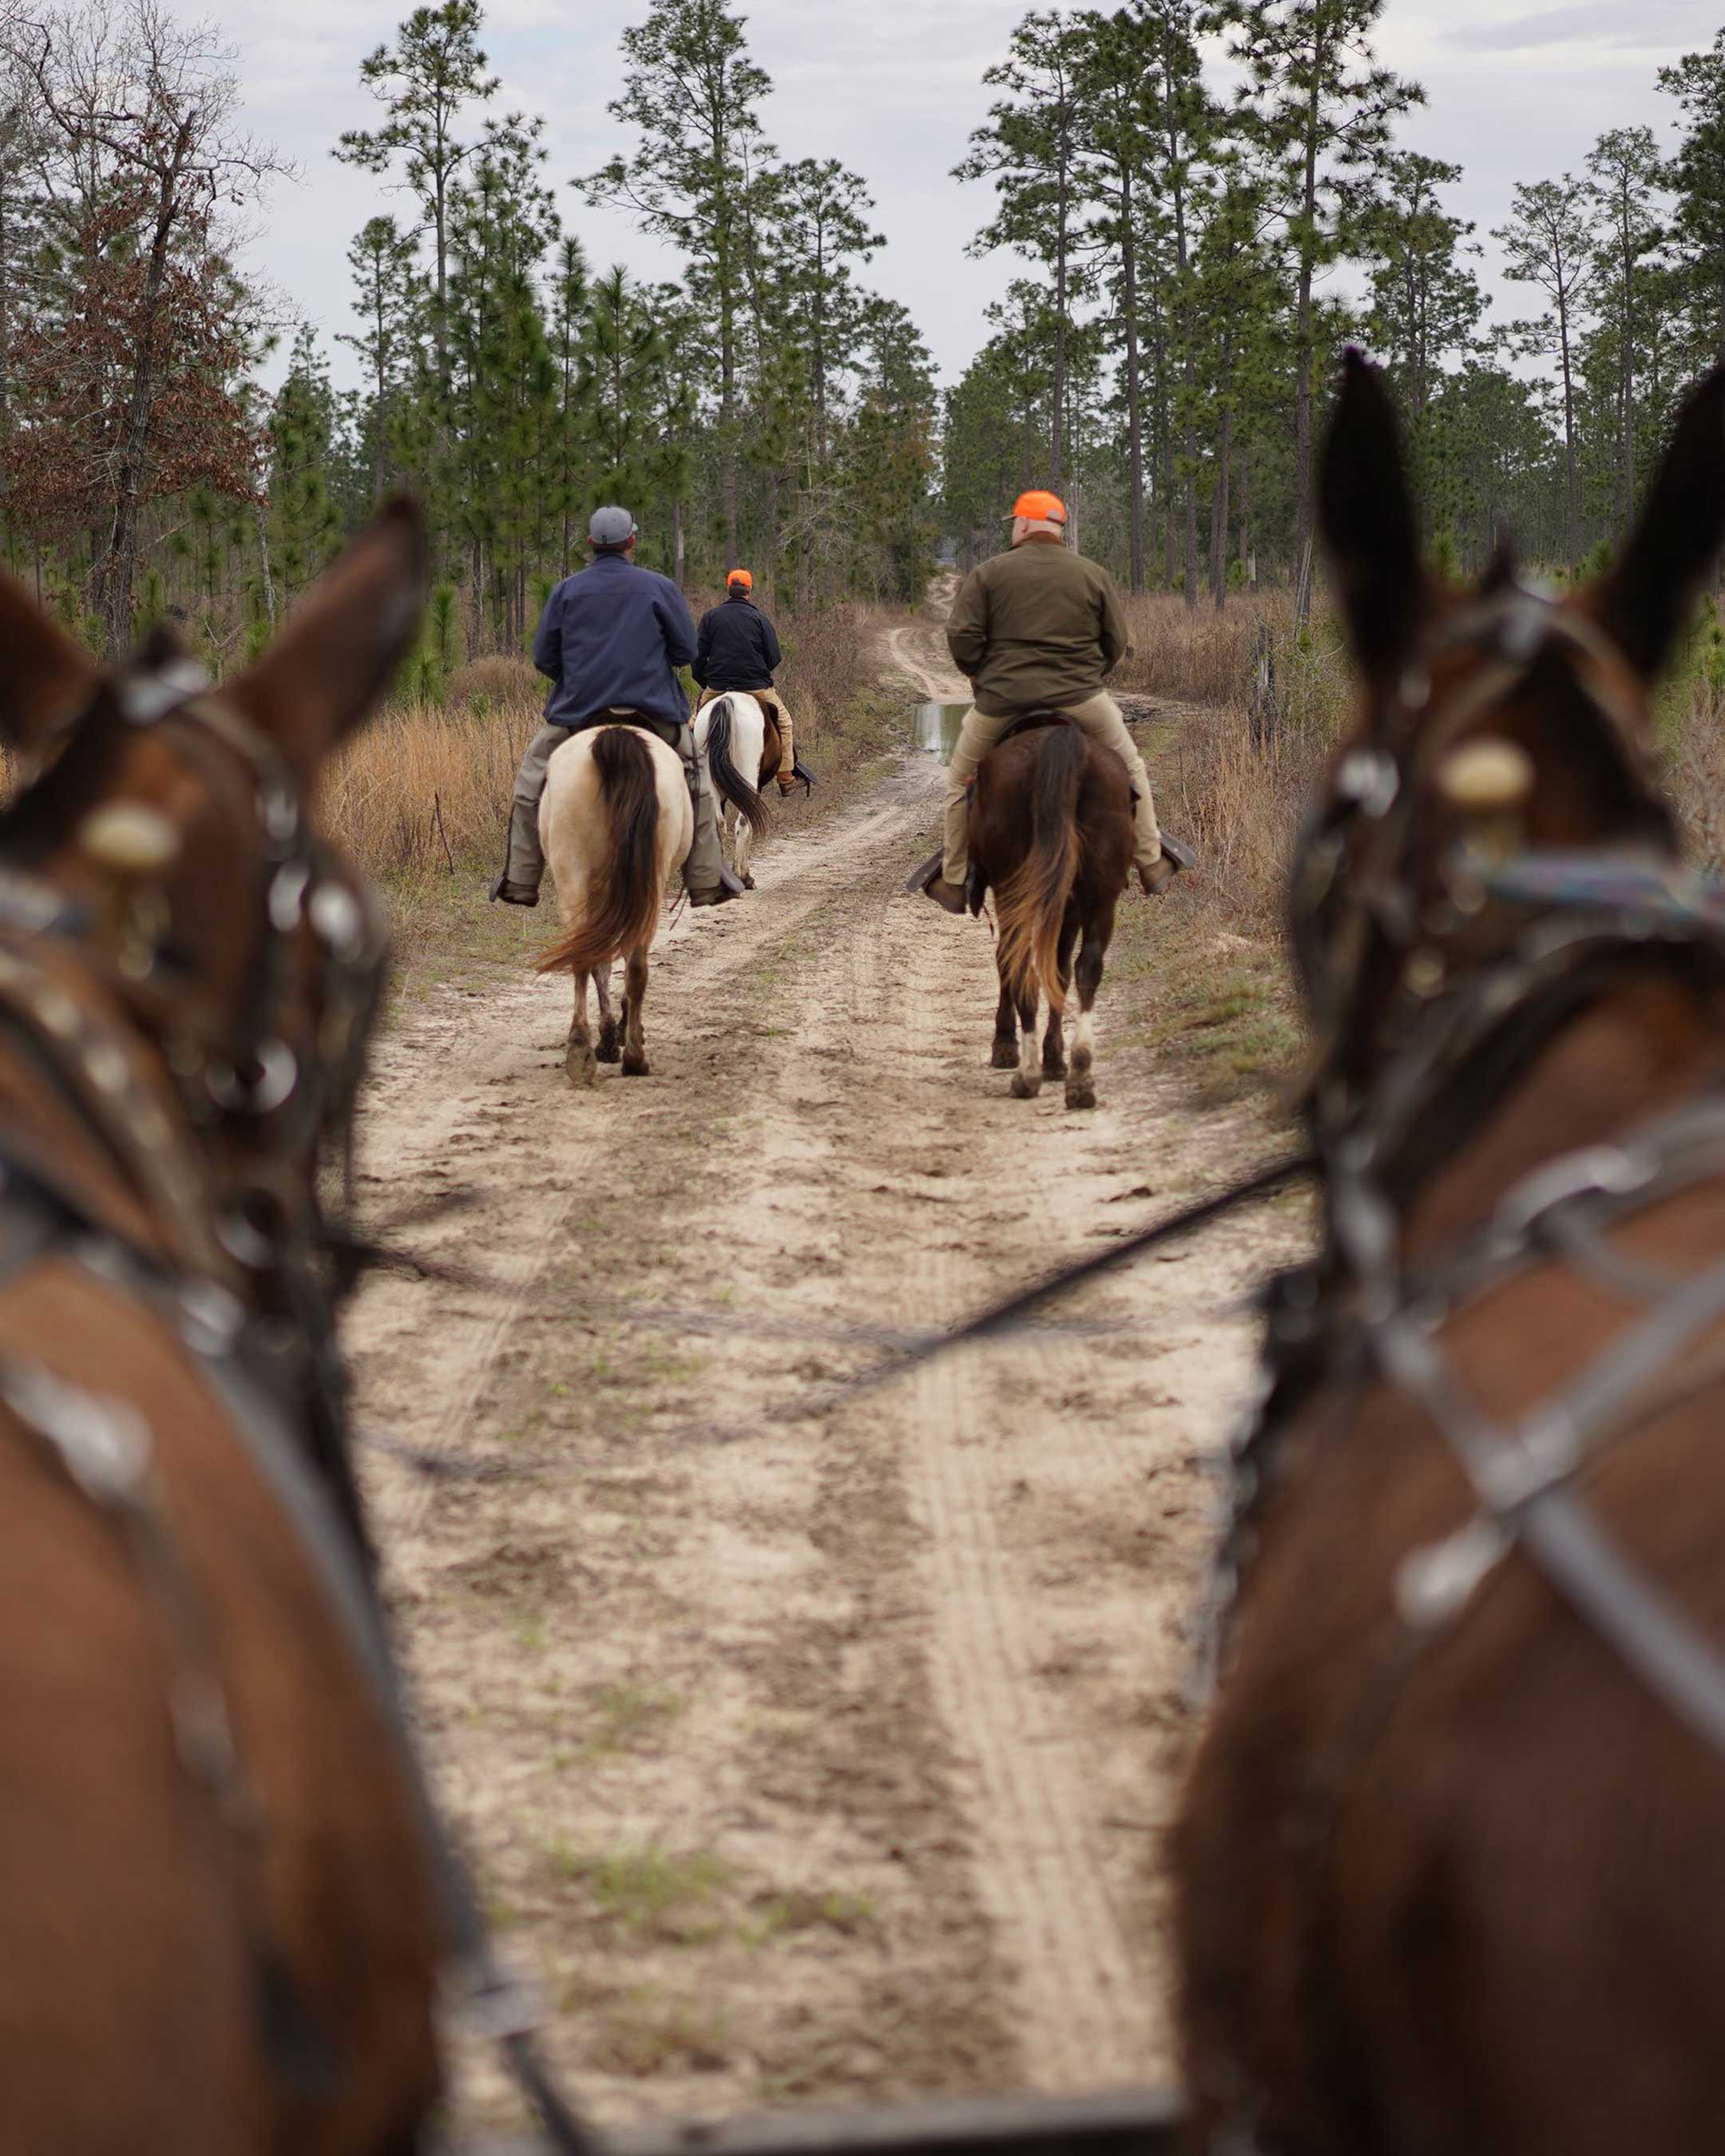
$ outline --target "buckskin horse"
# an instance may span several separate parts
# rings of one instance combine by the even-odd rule
[[[1065,1078],[1065,1106],[1072,1110],[1095,1106],[1093,1009],[1117,907],[1130,872],[1133,844],[1131,788],[1122,761],[1059,715],[1038,713],[1009,729],[978,767],[969,815],[970,899],[973,913],[993,889],[998,921],[996,957],[1000,987],[991,1059],[994,1067],[1015,1070],[1010,1091],[1019,1098],[1034,1098],[1045,1078]],[[1075,983],[1080,997],[1069,1066],[1063,1035],[1066,994]],[[1049,1014],[1039,1063],[1035,1034],[1040,996],[1046,998]]]
[[[676,752],[644,727],[627,722],[587,729],[574,735],[552,755],[540,810],[542,844],[554,875],[564,933],[540,957],[540,972],[571,971],[575,998],[564,1063],[575,1083],[594,1084],[598,1063],[619,1060],[619,1025],[609,998],[610,968],[619,955],[625,961],[625,993],[621,1014],[621,1063],[624,1075],[649,1075],[642,1019],[651,947],[656,937],[666,882],[688,855],[694,836],[694,813],[684,767]],[[596,1048],[588,1021],[587,992],[589,976],[597,992],[602,1031]]]
[[[1307,1108],[1323,1178],[1321,1252],[1269,1295],[1269,1389],[1236,1451],[1234,1518],[1219,1577],[1220,1691],[1184,1793],[1173,1844],[1183,2026],[1195,2148],[1353,2156],[1605,2156],[1630,2148],[1693,2156],[1725,2146],[1725,896],[1683,866],[1655,773],[1649,693],[1725,531],[1725,372],[1692,395],[1620,562],[1601,580],[1556,600],[1523,588],[1506,552],[1473,593],[1442,588],[1425,574],[1390,404],[1374,374],[1350,356],[1322,466],[1322,517],[1363,690],[1363,716],[1298,845],[1293,931],[1317,1044]]]
[[[734,870],[747,888],[756,887],[748,867],[752,840],[765,830],[768,819],[761,789],[779,770],[782,737],[768,707],[752,695],[730,690],[702,707],[695,721],[697,752],[706,761],[721,804],[721,829],[732,838]]]
[[[162,641],[106,676],[0,576],[0,725],[26,779],[0,823],[0,2143],[14,2150],[398,2156],[415,2147],[439,2091],[433,2015],[442,1923],[413,1776],[346,1604],[365,1577],[341,1417],[316,1160],[350,1113],[383,952],[374,912],[354,876],[316,835],[310,805],[328,754],[372,705],[415,628],[424,567],[417,519],[388,511],[296,611],[266,657],[220,690]]]

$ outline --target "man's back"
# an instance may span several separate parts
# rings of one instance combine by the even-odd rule
[[[544,716],[552,725],[576,726],[611,708],[629,708],[674,726],[686,721],[689,708],[675,670],[693,661],[696,629],[686,603],[675,583],[655,572],[634,565],[618,554],[603,554],[556,588],[548,601],[533,644],[533,664],[553,685]]]
[[[1101,567],[1051,540],[1034,537],[979,565],[962,585],[947,623],[947,640],[955,664],[973,681],[978,710],[998,716],[1040,706],[1064,708],[1094,696],[1130,644],[1126,622],[1112,581]]]
[[[692,672],[698,684],[718,691],[760,690],[769,686],[783,657],[773,625],[746,594],[733,591],[717,606],[707,611],[699,624],[696,655]]]

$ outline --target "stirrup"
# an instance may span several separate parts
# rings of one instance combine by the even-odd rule
[[[944,851],[942,848],[937,850],[914,870],[906,881],[904,890],[913,896],[925,891],[929,884],[943,873]]]

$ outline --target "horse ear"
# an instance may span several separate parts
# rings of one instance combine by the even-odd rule
[[[370,711],[417,634],[426,588],[427,552],[422,520],[413,506],[403,497],[389,503],[294,608],[282,632],[262,658],[234,683],[226,694],[264,731],[303,777],[309,777],[336,744]]]
[[[32,752],[46,747],[92,701],[100,677],[96,663],[85,651],[44,615],[23,588],[5,572],[0,570],[0,738],[14,749]]]
[[[1334,577],[1337,595],[1356,660],[1368,680],[1380,682],[1399,670],[1413,641],[1425,592],[1415,514],[1404,473],[1395,413],[1379,373],[1352,346],[1343,355],[1343,378],[1320,462],[1319,517]]]
[[[1642,675],[1650,679],[1659,671],[1682,631],[1698,590],[1725,536],[1725,365],[1707,374],[1687,399],[1620,563],[1593,588],[1584,602]]]

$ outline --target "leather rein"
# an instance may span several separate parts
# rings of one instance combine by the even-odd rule
[[[1589,1466],[1653,1419],[1725,1378],[1725,1258],[1689,1275],[1645,1265],[1616,1247],[1613,1235],[1652,1206],[1725,1174],[1725,1087],[1712,1087],[1610,1143],[1590,1145],[1541,1164],[1504,1194],[1484,1224],[1435,1260],[1411,1267],[1400,1254],[1400,1217],[1414,1192],[1471,1133],[1568,1024],[1615,986],[1656,966],[1704,991],[1725,988],[1725,891],[1652,849],[1458,853],[1446,875],[1445,924],[1497,906],[1521,921],[1505,955],[1450,981],[1421,966],[1423,925],[1405,872],[1419,783],[1444,752],[1543,664],[1561,664],[1649,815],[1661,819],[1621,660],[1590,623],[1514,587],[1467,611],[1443,641],[1479,649],[1486,661],[1450,705],[1424,711],[1425,669],[1405,681],[1374,745],[1343,756],[1332,797],[1306,833],[1294,874],[1296,929],[1322,1034],[1308,1098],[1325,1200],[1325,1245],[1316,1261],[1281,1276],[1267,1291],[1265,1386],[1234,1443],[1231,1516],[1211,1588],[1217,1646],[1255,1548],[1261,1506],[1281,1473],[1281,1439],[1320,1389],[1349,1397],[1379,1381],[1418,1403],[1466,1479],[1472,1513],[1462,1527],[1402,1558],[1394,1586],[1399,1672],[1468,1609],[1512,1553],[1520,1552],[1640,1682],[1725,1761],[1725,1653],[1624,1554],[1579,1486]],[[1488,1414],[1472,1394],[1443,1337],[1447,1322],[1491,1286],[1548,1263],[1563,1263],[1634,1310],[1630,1321],[1560,1391],[1511,1422]],[[1373,958],[1387,952],[1399,972],[1386,1010],[1389,1055],[1363,1083],[1350,1075],[1344,1049]],[[1366,876],[1349,890],[1348,839],[1363,823],[1385,833]],[[1324,907],[1342,909],[1321,948]]]
[[[169,924],[146,898],[131,910],[119,938],[116,988],[161,1024],[167,1077],[88,962],[93,915],[44,882],[0,866],[0,1020],[135,1190],[152,1234],[140,1240],[82,1199],[42,1149],[0,1132],[0,1289],[44,1255],[74,1262],[100,1288],[144,1303],[188,1352],[305,1552],[396,1746],[441,1908],[445,1943],[472,2026],[495,2041],[557,2150],[589,2156],[593,2144],[552,2083],[536,2051],[537,2004],[499,1964],[471,1882],[430,1795],[350,1482],[346,1374],[337,1349],[329,1229],[315,1192],[292,1209],[269,1165],[314,1158],[320,1140],[337,1137],[350,1163],[353,1110],[388,950],[381,916],[310,827],[300,788],[279,751],[187,661],[172,657],[107,683],[56,745],[63,757],[84,727],[112,723],[160,732],[236,817],[251,818],[263,840],[245,996],[223,1046],[205,1053],[174,1022]],[[241,1912],[253,1938],[266,2055],[288,2079],[315,2088],[318,2077],[291,1984],[261,1933],[253,1876],[261,1812],[246,1779],[213,1648],[212,1615],[178,1550],[160,1490],[148,1419],[133,1401],[96,1394],[10,1351],[0,1357],[0,1402],[71,1486],[109,1519],[161,1614],[175,1666],[167,1706],[181,1766],[228,1827]],[[317,952],[320,1013],[311,1052],[296,1053],[285,1037],[287,1000],[304,929]],[[194,1132],[245,1137],[239,1173],[224,1178]]]

